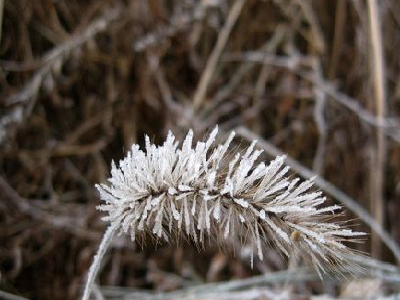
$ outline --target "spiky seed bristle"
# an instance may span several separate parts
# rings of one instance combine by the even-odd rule
[[[357,253],[342,243],[365,234],[361,232],[355,232],[343,226],[338,222],[327,222],[327,213],[334,214],[341,206],[335,205],[324,207],[325,198],[320,191],[310,191],[313,184],[313,179],[301,182],[298,178],[290,179],[287,175],[289,167],[284,164],[286,156],[278,156],[267,165],[256,162],[262,151],[255,149],[256,141],[228,162],[226,170],[224,163],[229,157],[227,153],[235,135],[233,131],[225,142],[210,149],[216,138],[218,127],[216,127],[205,142],[198,142],[192,147],[193,133],[190,129],[180,149],[173,134],[169,132],[166,140],[162,146],[156,146],[146,137],[146,151],[140,150],[138,145],[133,145],[131,151],[116,165],[113,161],[109,184],[100,184],[96,186],[104,203],[97,208],[108,213],[103,219],[111,223],[119,222],[119,230],[128,234],[135,241],[137,234],[153,234],[157,239],[170,240],[184,235],[196,243],[204,244],[206,234],[223,244],[226,240],[245,237],[261,261],[265,247],[269,244],[274,244],[280,253],[286,256],[298,255],[310,262],[320,274],[335,267],[334,272],[354,272],[358,270],[348,259],[348,253]]]

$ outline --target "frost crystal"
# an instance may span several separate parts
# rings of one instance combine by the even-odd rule
[[[171,132],[162,146],[153,145],[147,136],[145,151],[140,150],[138,145],[133,145],[131,151],[117,165],[113,163],[108,185],[102,184],[96,186],[104,203],[97,208],[109,214],[103,218],[120,231],[127,233],[132,239],[149,234],[167,241],[185,235],[196,243],[203,243],[208,234],[222,244],[227,240],[238,239],[249,242],[255,252],[262,261],[266,246],[275,245],[278,251],[287,256],[298,255],[311,263],[319,273],[334,269],[338,272],[353,271],[354,266],[348,263],[347,255],[355,252],[342,243],[346,241],[353,241],[363,233],[352,231],[341,224],[326,222],[340,207],[336,205],[327,207],[323,205],[325,199],[321,192],[310,191],[313,184],[313,179],[300,182],[299,178],[291,179],[287,176],[289,168],[284,165],[285,157],[281,156],[271,161],[268,165],[256,162],[262,151],[255,150],[256,140],[242,153],[238,153],[230,161],[229,146],[234,137],[233,131],[224,144],[211,147],[218,131],[217,126],[211,133],[206,141],[192,145],[193,131],[189,131],[181,147]]]

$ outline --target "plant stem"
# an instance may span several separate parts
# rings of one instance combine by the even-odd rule
[[[93,284],[99,270],[101,262],[109,246],[116,231],[120,224],[120,222],[112,222],[105,232],[96,254],[94,258],[91,266],[89,270],[88,277],[86,283],[82,300],[89,300],[90,295]]]

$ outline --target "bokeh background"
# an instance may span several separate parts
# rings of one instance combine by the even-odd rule
[[[119,160],[133,143],[143,144],[145,132],[158,144],[170,129],[180,138],[192,127],[199,140],[218,123],[223,133],[235,129],[239,134],[237,144],[246,143],[254,137],[264,142],[266,161],[278,150],[293,158],[295,171],[312,172],[320,176],[318,187],[330,194],[330,202],[355,204],[344,216],[356,220],[357,228],[371,233],[371,226],[385,229],[384,233],[372,233],[358,249],[371,254],[373,258],[395,264],[399,258],[400,224],[400,128],[398,119],[400,110],[400,2],[396,0],[330,0],[326,1],[308,0],[129,0],[121,1],[99,0],[0,0],[1,23],[0,64],[0,290],[31,299],[76,299],[79,295],[88,269],[105,227],[95,207],[100,202],[93,184],[107,180],[111,159]],[[185,244],[155,246],[151,241],[142,248],[119,236],[110,249],[101,272],[100,281],[110,299],[121,299],[129,289],[168,292],[195,284],[245,278],[287,269],[287,262],[271,250],[264,262],[257,262],[251,270],[247,251],[228,249],[222,251],[212,243],[200,252],[193,246]],[[350,297],[339,282],[323,285],[306,279],[289,288],[293,293],[307,299],[314,294]],[[396,290],[380,279],[361,287],[380,295]],[[255,298],[245,293],[238,299],[269,299],[267,294]],[[369,212],[376,222],[372,223],[365,212]]]

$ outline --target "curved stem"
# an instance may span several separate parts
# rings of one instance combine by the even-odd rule
[[[100,267],[101,261],[105,254],[109,246],[116,231],[120,224],[120,222],[113,222],[107,229],[104,234],[101,242],[89,270],[88,277],[86,282],[83,296],[81,300],[89,300],[91,289]]]

